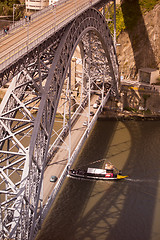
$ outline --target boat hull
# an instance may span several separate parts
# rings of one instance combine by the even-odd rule
[[[127,175],[125,176],[121,175],[117,175],[112,177],[106,177],[96,176],[92,176],[80,174],[72,173],[70,170],[68,176],[70,177],[82,179],[86,179],[101,180],[105,181],[114,180],[120,180],[124,179],[128,177]]]

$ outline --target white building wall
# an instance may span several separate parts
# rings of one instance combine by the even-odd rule
[[[40,10],[48,6],[49,4],[49,0],[25,0],[26,8],[28,10]]]

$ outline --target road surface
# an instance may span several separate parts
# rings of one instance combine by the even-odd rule
[[[69,136],[67,136],[64,143],[61,146],[61,147],[56,154],[49,164],[46,170],[44,175],[43,188],[44,198],[43,196],[44,201],[44,205],[45,204],[54,188],[56,183],[50,182],[50,179],[53,174],[59,178],[63,171],[68,161],[68,151],[66,148],[66,143],[69,147]],[[83,126],[84,121],[88,120],[87,119],[87,114],[85,114],[89,111],[87,106],[83,112],[81,114],[78,119],[73,126],[71,130],[71,154],[72,154],[78,143],[84,133],[86,129],[86,126]],[[95,112],[95,109],[93,109],[93,105],[98,97],[97,95],[93,95],[91,99],[91,107],[90,111]],[[91,115],[90,118],[92,118]]]

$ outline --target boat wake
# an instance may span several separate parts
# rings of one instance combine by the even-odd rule
[[[130,178],[126,178],[125,181],[134,182],[143,183],[147,182],[145,183],[151,183],[160,182],[160,180],[157,181],[156,179],[136,179]]]

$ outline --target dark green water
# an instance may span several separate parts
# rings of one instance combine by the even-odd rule
[[[127,121],[121,122],[113,121],[99,120],[87,141],[76,162],[74,167],[103,167],[104,161],[99,162],[92,164],[94,161],[105,158],[109,159],[117,168],[122,169],[124,173],[129,175],[128,180],[113,182],[78,180],[70,178],[66,179],[63,187],[56,201],[53,205],[49,215],[44,224],[37,240],[160,240],[160,227],[159,223],[160,217],[160,127],[160,121],[150,121],[146,122],[142,121]]]

